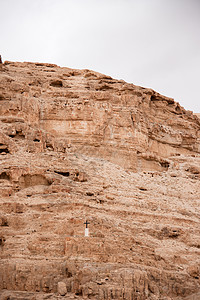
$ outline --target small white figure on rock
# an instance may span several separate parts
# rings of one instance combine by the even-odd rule
[[[89,237],[89,230],[88,225],[90,224],[86,219],[86,222],[84,224],[86,225],[85,232],[85,237]]]

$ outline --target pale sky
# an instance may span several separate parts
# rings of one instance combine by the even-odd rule
[[[81,69],[91,69],[134,84],[154,89],[162,94],[173,98],[187,109],[200,113],[200,0],[0,0],[0,9],[1,13],[0,20],[0,52],[3,60],[20,61],[45,62],[54,63],[60,66]]]

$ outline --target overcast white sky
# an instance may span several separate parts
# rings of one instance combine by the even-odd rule
[[[1,30],[0,37],[0,52],[3,60],[48,62],[57,64],[61,66],[81,69],[85,68],[90,69],[142,86],[151,88],[167,96],[172,97],[187,109],[200,113],[200,0],[0,0],[0,26]]]

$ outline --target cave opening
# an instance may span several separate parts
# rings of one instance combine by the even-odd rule
[[[21,130],[16,130],[16,133],[14,134],[9,134],[9,137],[19,139],[24,139],[25,137],[25,136]]]
[[[56,173],[63,176],[68,177],[70,176],[70,172],[66,171],[68,172],[57,171],[53,171]]]
[[[10,153],[7,146],[4,144],[0,144],[0,154],[3,153],[1,154],[6,153]]]
[[[6,180],[10,180],[10,176],[5,172],[2,172],[0,175],[0,179]]]
[[[5,242],[5,238],[4,237],[0,237],[0,246],[3,246]]]
[[[167,168],[168,169],[170,165],[170,163],[168,162],[160,162],[160,164],[163,168]]]
[[[52,81],[50,84],[50,86],[57,87],[63,87],[63,84],[61,80],[54,80],[56,81]]]

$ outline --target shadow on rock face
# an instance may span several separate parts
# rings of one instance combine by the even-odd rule
[[[22,175],[19,180],[19,185],[21,188],[25,188],[38,185],[43,185],[47,186],[51,185],[51,183],[45,176],[38,174],[31,175],[29,174],[25,174],[27,175]]]

